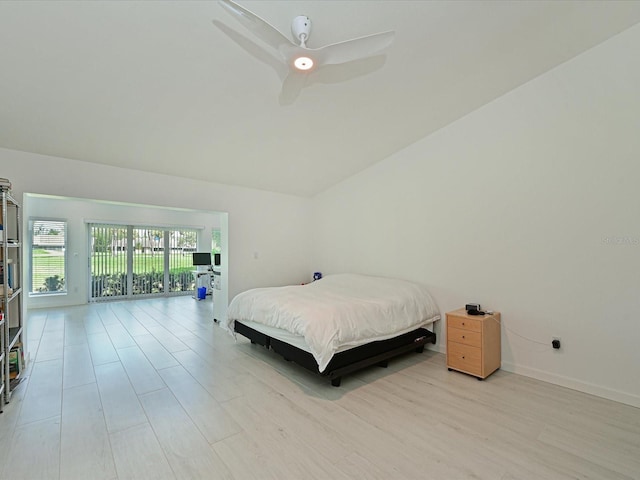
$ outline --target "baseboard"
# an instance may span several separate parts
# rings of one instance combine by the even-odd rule
[[[501,365],[501,369],[510,372],[543,381],[553,384],[621,403],[635,407],[640,409],[640,396],[620,391],[581,381],[568,377],[551,373],[537,369],[513,364],[513,363],[502,361]],[[439,343],[435,345],[428,345],[426,349],[440,353],[446,354],[446,345]]]
[[[571,378],[528,367],[525,367],[502,361],[501,369],[514,373],[550,383],[618,402],[635,407],[640,408],[640,396],[631,394],[617,390],[604,387],[581,381]]]

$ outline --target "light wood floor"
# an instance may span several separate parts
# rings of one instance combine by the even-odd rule
[[[501,371],[482,382],[459,373],[446,371],[444,355],[435,352],[413,353],[391,362],[388,369],[376,367],[344,378],[340,388],[241,338],[237,342],[213,322],[211,301],[198,302],[187,296],[29,312],[29,329],[32,360],[27,376],[0,418],[0,478],[5,479],[300,479],[618,479],[640,479],[640,410],[617,403]]]

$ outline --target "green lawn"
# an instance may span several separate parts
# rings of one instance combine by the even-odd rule
[[[64,256],[44,250],[33,250],[33,285],[35,291],[44,284],[46,278],[56,275],[64,278]],[[92,271],[107,274],[124,273],[126,269],[126,252],[113,255],[109,253],[95,254],[92,258]],[[162,253],[153,254],[134,254],[133,272],[139,274],[164,270],[164,258]],[[193,269],[191,253],[183,255],[171,255],[170,272],[189,270]]]

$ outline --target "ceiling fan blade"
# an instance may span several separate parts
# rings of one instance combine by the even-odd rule
[[[395,31],[387,31],[329,45],[316,49],[311,50],[319,60],[320,64],[340,64],[367,57],[372,55],[382,50],[390,45],[393,41],[395,35]]]
[[[309,77],[305,74],[290,69],[289,73],[283,82],[281,92],[279,96],[279,104],[282,106],[287,106],[293,104],[300,94],[306,83]]]
[[[269,52],[271,51],[242,35],[229,27],[225,24],[214,19],[212,23],[239,46],[250,55],[273,69],[282,82],[285,79],[289,71],[288,67],[280,56]]]
[[[259,38],[278,51],[283,44],[294,44],[278,30],[267,22],[252,12],[244,8],[231,0],[220,0],[220,4],[232,15]]]
[[[329,65],[325,65],[309,76],[304,86],[307,87],[316,84],[335,84],[349,81],[359,77],[367,75],[383,67],[386,61],[386,55],[375,55],[369,57],[339,64]]]

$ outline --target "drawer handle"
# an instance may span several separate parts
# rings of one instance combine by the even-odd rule
[[[465,339],[465,335],[462,335],[462,339]]]
[[[465,324],[466,323],[462,322],[462,326],[465,326]]]
[[[462,356],[462,359],[465,359],[465,356]]]

